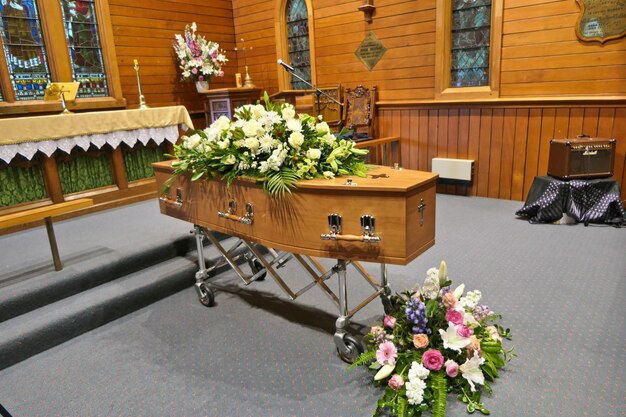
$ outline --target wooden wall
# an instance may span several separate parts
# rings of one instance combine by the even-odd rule
[[[521,201],[525,199],[535,176],[547,175],[550,140],[554,138],[573,138],[582,133],[595,137],[618,138],[613,177],[621,184],[626,184],[626,105],[619,106],[590,104],[577,106],[558,104],[503,103],[499,104],[482,104],[469,107],[464,105],[436,105],[381,109],[379,113],[380,128],[392,136],[401,136],[402,156],[401,166],[430,172],[432,157],[471,159],[475,160],[473,181],[468,191],[463,187],[440,187],[440,191],[494,198],[517,200]],[[622,187],[622,198],[626,200],[626,188]]]
[[[592,135],[617,137],[619,147],[615,165],[616,179],[625,184],[624,158],[626,142],[626,37],[602,43],[578,41],[574,29],[579,10],[575,0],[504,0],[499,97],[491,101],[439,102],[435,100],[436,0],[374,0],[376,8],[372,23],[367,24],[358,8],[363,0],[316,0],[308,2],[313,9],[314,50],[316,65],[314,82],[319,85],[378,86],[380,136],[401,135],[403,166],[428,170],[433,156],[477,158],[476,179],[471,189],[471,195],[523,200],[534,175],[545,175],[547,163],[547,144],[552,137],[570,137],[582,132]],[[278,91],[278,78],[283,70],[275,61],[288,58],[277,54],[275,25],[278,7],[284,0],[137,0],[131,5],[121,0],[109,0],[118,61],[125,96],[131,108],[138,102],[133,59],[139,59],[145,96],[150,106],[184,104],[192,113],[201,112],[203,97],[195,92],[193,85],[181,82],[171,46],[175,33],[181,33],[185,25],[196,20],[200,32],[210,39],[220,42],[231,62],[226,66],[226,78],[213,80],[212,88],[234,87],[234,72],[244,73],[243,57],[234,52],[235,40],[245,39],[247,64],[254,83],[271,94]],[[354,53],[368,31],[372,31],[388,50],[372,71],[368,71]]]
[[[128,108],[137,108],[139,101],[136,74],[133,68],[133,59],[139,60],[142,87],[143,93],[148,105],[156,107],[183,104],[194,116],[194,123],[201,127],[203,123],[203,114],[199,114],[203,109],[203,96],[197,93],[193,83],[180,81],[180,73],[172,46],[175,34],[182,34],[186,25],[196,21],[199,33],[209,40],[216,41],[225,50],[229,61],[225,67],[225,78],[213,78],[210,88],[232,87],[235,83],[235,74],[237,66],[232,5],[230,0],[212,0],[208,2],[201,0],[135,0],[131,2],[124,0],[109,0],[114,39],[123,92],[128,104]]]

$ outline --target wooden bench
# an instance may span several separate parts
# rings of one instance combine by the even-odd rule
[[[5,215],[0,217],[0,228],[6,228],[36,221],[43,219],[46,227],[54,264],[55,270],[59,271],[63,269],[58,250],[52,222],[52,217],[91,206],[94,204],[92,199],[84,198],[50,205],[22,211]]]

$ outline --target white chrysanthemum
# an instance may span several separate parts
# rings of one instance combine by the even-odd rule
[[[462,296],[459,300],[460,305],[465,308],[472,310],[474,309],[480,300],[482,296],[481,292],[478,290],[468,292],[463,298]]]
[[[271,151],[272,148],[274,143],[274,138],[270,137],[272,136],[270,135],[266,133],[266,134],[262,136],[259,140],[259,147],[262,152],[267,152]]]
[[[294,107],[290,104],[286,104],[282,109],[281,114],[282,112],[282,117],[287,121],[288,121],[294,118],[296,113]]]
[[[288,142],[293,148],[298,149],[299,149],[304,142],[304,136],[302,133],[298,132],[293,132],[289,137]]]
[[[479,366],[484,363],[485,359],[479,356],[477,351],[474,351],[474,355],[471,359],[467,359],[465,363],[459,366],[459,370],[461,371],[462,375],[468,382],[470,385],[472,393],[475,389],[474,383],[484,385],[484,376]]]
[[[302,126],[299,120],[295,119],[289,119],[291,120],[287,120],[286,125],[287,129],[291,130],[293,132],[301,132],[302,130]]]
[[[424,381],[420,379],[410,380],[405,383],[406,393],[409,404],[414,405],[419,404],[423,402],[423,395],[426,385]]]
[[[409,380],[413,381],[417,379],[423,380],[427,378],[430,373],[431,372],[420,363],[414,361],[408,373]]]
[[[319,149],[313,148],[308,150],[307,149],[306,157],[313,160],[317,160],[320,159],[321,155],[321,151]]]

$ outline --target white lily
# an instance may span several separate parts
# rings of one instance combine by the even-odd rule
[[[470,385],[472,393],[475,389],[474,383],[484,385],[484,376],[479,366],[484,363],[485,359],[479,356],[475,350],[474,355],[471,359],[467,359],[466,362],[459,367],[463,377],[467,380]]]
[[[463,294],[465,287],[465,285],[464,284],[460,284],[454,291],[453,293],[457,301],[460,299]]]
[[[461,349],[464,348],[470,344],[470,338],[466,337],[460,336],[457,331],[459,326],[449,322],[448,330],[438,329],[443,341],[444,348],[454,350],[461,353]]]
[[[391,375],[395,368],[395,363],[394,365],[384,364],[377,373],[373,379],[377,381],[383,379]]]
[[[439,285],[441,286],[448,278],[447,266],[444,260],[442,260],[439,269],[438,273]]]

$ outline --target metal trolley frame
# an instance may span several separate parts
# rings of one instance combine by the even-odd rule
[[[380,295],[386,312],[389,306],[390,289],[388,285],[386,264],[380,263],[380,281],[376,281],[359,262],[338,258],[335,265],[328,270],[314,257],[266,248],[248,239],[238,238],[235,244],[227,249],[222,245],[212,230],[198,225],[193,225],[197,248],[199,269],[195,276],[196,281],[195,286],[200,302],[206,306],[214,306],[215,294],[208,284],[209,273],[226,265],[230,266],[243,282],[247,285],[264,278],[268,273],[290,299],[294,300],[313,287],[318,286],[338,308],[338,317],[336,321],[336,328],[333,338],[340,358],[350,364],[364,349],[360,340],[348,334],[349,318]],[[374,291],[350,311],[348,304],[347,287],[347,265],[352,265],[363,279],[371,285]],[[313,281],[296,291],[292,290],[280,275],[279,270],[290,258],[294,258],[305,271]],[[221,255],[219,260],[208,269],[204,257],[204,240],[205,236]],[[242,255],[252,269],[252,275],[246,274],[238,265]],[[336,294],[325,282],[335,275],[338,279],[338,293]]]

